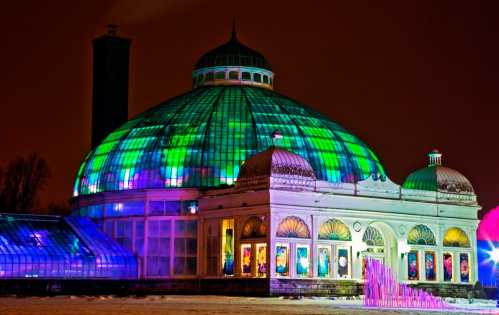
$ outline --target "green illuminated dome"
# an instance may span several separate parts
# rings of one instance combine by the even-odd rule
[[[242,164],[256,153],[264,151],[274,145],[303,157],[311,165],[317,179],[337,183],[353,183],[374,174],[385,176],[385,171],[375,154],[358,138],[331,120],[308,107],[273,91],[271,81],[273,73],[265,66],[254,64],[250,67],[217,64],[215,68],[208,64],[199,62],[192,76],[196,78],[193,90],[163,103],[135,117],[110,134],[104,141],[89,153],[80,167],[74,185],[74,196],[84,195],[107,191],[138,189],[186,187],[208,188],[234,184]],[[229,74],[239,70],[237,79]],[[226,75],[216,78],[216,72],[222,72]],[[201,80],[196,80],[199,75],[203,76]],[[262,78],[267,75],[266,84]]]
[[[442,154],[437,150],[433,150],[428,154],[429,158],[429,165],[422,169],[416,171],[410,174],[403,183],[402,187],[408,189],[413,189],[456,194],[474,194],[474,190],[469,180],[459,172],[453,169],[441,165],[441,158]]]

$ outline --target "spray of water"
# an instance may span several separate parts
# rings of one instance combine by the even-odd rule
[[[395,308],[439,309],[449,309],[452,308],[439,297],[436,297],[420,289],[415,289],[410,287],[405,284],[399,284],[390,268],[384,265],[377,260],[368,258],[366,264],[364,281],[364,305],[370,307]]]

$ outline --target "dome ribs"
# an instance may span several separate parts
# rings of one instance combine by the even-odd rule
[[[244,97],[246,101],[246,106],[248,109],[252,121],[254,138],[254,144],[253,149],[254,147],[254,153],[259,152],[258,143],[257,126],[253,112],[252,105],[249,99],[246,91],[244,88],[240,87],[241,92]]]
[[[307,138],[304,133],[300,126],[295,120],[294,118],[287,109],[287,108],[280,103],[274,95],[278,95],[274,93],[267,93],[270,91],[263,91],[262,89],[262,93],[265,94],[270,97],[273,101],[289,119],[291,121],[295,124],[297,130],[300,135],[305,146],[306,150],[305,152],[307,156],[303,158],[310,162],[308,163],[312,163],[316,166],[318,166],[315,160],[315,159],[310,156],[310,152],[312,152],[312,149],[309,144]],[[314,172],[315,170],[317,178],[322,178],[322,176],[317,176],[317,171],[321,171],[314,168]]]
[[[209,166],[205,165],[205,160],[209,137],[209,131],[211,127],[211,122],[215,111],[220,105],[220,100],[222,97],[225,91],[226,87],[224,87],[224,86],[220,88],[221,90],[216,99],[213,103],[211,112],[208,119],[205,131],[204,136],[202,147],[201,159],[200,164],[200,169],[203,170],[209,168],[207,167]],[[205,176],[201,176],[200,180],[201,186],[210,186],[205,184],[207,179]]]
[[[134,118],[114,132],[110,137],[89,154],[75,180],[75,195],[86,195],[104,191],[156,188],[192,187],[197,188],[217,187],[221,184],[233,185],[243,162],[255,154],[271,147],[278,141],[277,146],[301,156],[312,165],[317,178],[335,183],[352,183],[365,178],[378,170],[384,175],[382,167],[378,167],[379,161],[372,156],[372,152],[363,142],[339,125],[312,109],[268,89],[250,86],[230,85],[200,87],[163,103]],[[276,130],[284,137],[272,138]]]
[[[207,129],[209,128],[209,121],[218,100],[223,93],[223,88],[215,88],[211,89],[205,89],[205,92],[199,100],[195,100],[189,103],[193,108],[187,108],[178,116],[171,129],[172,135],[168,137],[168,145],[165,145],[162,150],[163,155],[162,159],[165,171],[164,177],[165,183],[164,187],[195,187],[201,185],[202,180],[201,167],[203,160],[203,142],[206,138]],[[202,109],[196,116],[192,113],[197,109]],[[194,149],[200,149],[197,153]],[[177,173],[180,169],[180,175]],[[199,137],[202,133],[203,137]]]
[[[154,144],[151,144],[150,148],[155,148],[162,147],[164,139],[163,135],[170,124],[178,117],[179,113],[193,102],[193,98],[187,98],[183,103],[168,119],[167,121],[163,123],[163,127],[159,130],[157,134],[157,138]],[[154,165],[153,154],[151,154],[148,161],[147,165],[150,170],[154,169]],[[207,91],[200,89],[194,94],[194,98],[196,98]],[[163,155],[163,151],[161,151],[161,156],[160,161],[164,161]],[[161,179],[164,183],[165,178],[161,178],[161,170],[159,173]],[[161,111],[159,108],[157,112]],[[169,104],[167,101],[165,104]]]

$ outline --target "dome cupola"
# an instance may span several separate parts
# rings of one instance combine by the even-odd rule
[[[275,188],[277,186],[295,189],[305,189],[309,190],[314,188],[313,182],[317,180],[313,169],[309,162],[299,155],[273,146],[268,149],[253,156],[246,161],[241,167],[236,184],[237,188],[251,188],[264,185],[266,189],[269,186]]]
[[[403,188],[455,194],[474,194],[474,190],[469,180],[459,172],[450,168],[442,166],[442,155],[438,150],[434,149],[428,154],[429,160],[428,166],[412,173],[407,177],[402,186]]]
[[[270,64],[262,54],[240,43],[236,36],[235,24],[234,22],[232,33],[228,42],[206,53],[196,62],[192,75],[194,88],[210,85],[247,85],[263,87],[273,89],[274,74]]]

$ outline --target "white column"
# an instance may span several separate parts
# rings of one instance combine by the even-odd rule
[[[270,214],[268,219],[269,227],[270,227],[268,233],[267,241],[268,245],[267,248],[268,258],[267,256],[268,261],[268,265],[269,269],[268,274],[270,278],[275,278],[276,276],[275,270],[276,266],[276,261],[275,263],[276,258],[275,245],[276,247],[275,236],[277,225],[276,221],[279,219],[272,214]]]
[[[318,255],[317,244],[318,232],[319,228],[318,223],[319,219],[316,217],[312,215],[311,236],[312,238],[311,243],[310,254],[312,273],[312,277],[318,277]]]
[[[352,255],[351,260],[352,266],[351,270],[352,274],[352,279],[362,280],[362,253],[360,253],[361,246],[363,233],[364,233],[366,228],[367,228],[367,224],[364,223],[363,229],[359,232],[355,232],[352,228],[352,240],[351,244],[352,248]],[[337,251],[334,247],[332,250]],[[334,257],[336,257],[336,253],[334,253]],[[336,276],[336,274],[333,275]]]

